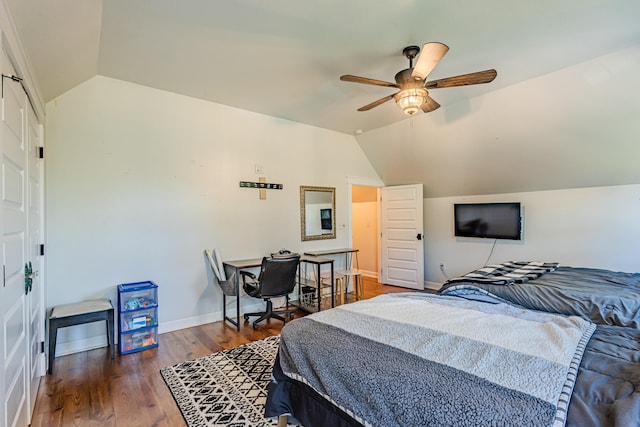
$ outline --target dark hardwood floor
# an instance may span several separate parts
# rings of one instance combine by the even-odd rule
[[[282,322],[274,320],[267,323],[263,322],[258,330],[254,330],[250,323],[242,324],[239,332],[229,323],[217,322],[163,334],[159,338],[159,347],[110,359],[107,348],[93,350],[55,358],[53,374],[42,377],[31,426],[122,426],[186,426],[183,418],[159,372],[161,368],[268,337],[281,332]],[[373,279],[365,278],[365,298],[392,292],[404,292],[408,289],[379,284]],[[299,309],[295,317],[304,316]]]

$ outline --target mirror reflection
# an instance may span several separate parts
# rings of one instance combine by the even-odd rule
[[[336,238],[335,215],[335,187],[300,186],[301,233],[302,241],[312,240],[329,239]]]

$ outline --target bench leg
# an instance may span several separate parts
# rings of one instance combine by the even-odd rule
[[[55,356],[55,350],[57,339],[57,333],[58,325],[55,320],[50,320],[49,325],[49,338],[48,359],[48,363],[47,374],[52,374],[52,370]]]
[[[108,344],[110,348],[110,354],[112,359],[116,358],[115,357],[115,353],[114,332],[114,310],[112,309],[108,311],[107,326],[107,336]]]

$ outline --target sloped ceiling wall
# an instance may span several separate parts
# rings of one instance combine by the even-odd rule
[[[357,140],[379,175],[387,185],[411,183],[425,183],[425,197],[440,197],[618,185],[640,183],[640,122],[638,114],[640,110],[639,83],[637,77],[640,73],[640,44],[626,49],[484,95],[448,106],[427,115],[421,115],[357,136]]]
[[[492,0],[464,5],[438,1],[347,2],[263,2],[256,0],[225,2],[154,0],[62,0],[52,3],[41,0],[0,0],[0,12],[10,11],[46,103],[97,74],[352,135],[356,138],[386,184],[424,183],[426,197],[466,194],[484,194],[639,183],[637,131],[639,57],[640,28],[637,24],[640,8],[638,0],[578,0],[514,3]],[[450,44],[451,50],[430,76],[434,79],[495,67],[499,76],[491,84],[431,91],[443,108],[408,119],[391,101],[363,114],[355,109],[389,93],[385,88],[341,82],[338,75],[349,73],[388,80],[407,63],[400,55],[401,47],[437,39]]]

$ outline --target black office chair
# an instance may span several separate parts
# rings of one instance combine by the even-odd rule
[[[286,315],[292,320],[294,309],[289,309],[289,294],[294,290],[296,283],[296,274],[300,258],[299,255],[288,256],[284,257],[280,255],[276,257],[264,257],[262,261],[260,274],[257,278],[253,273],[245,271],[240,271],[243,281],[243,288],[248,295],[257,298],[263,298],[266,302],[266,310],[262,312],[248,313],[244,314],[245,321],[248,321],[250,316],[260,316],[253,323],[253,328],[257,330],[259,322],[271,318],[275,318],[281,320],[286,323],[286,318],[280,315]],[[271,299],[284,296],[286,299],[286,310],[280,310],[274,311]]]

